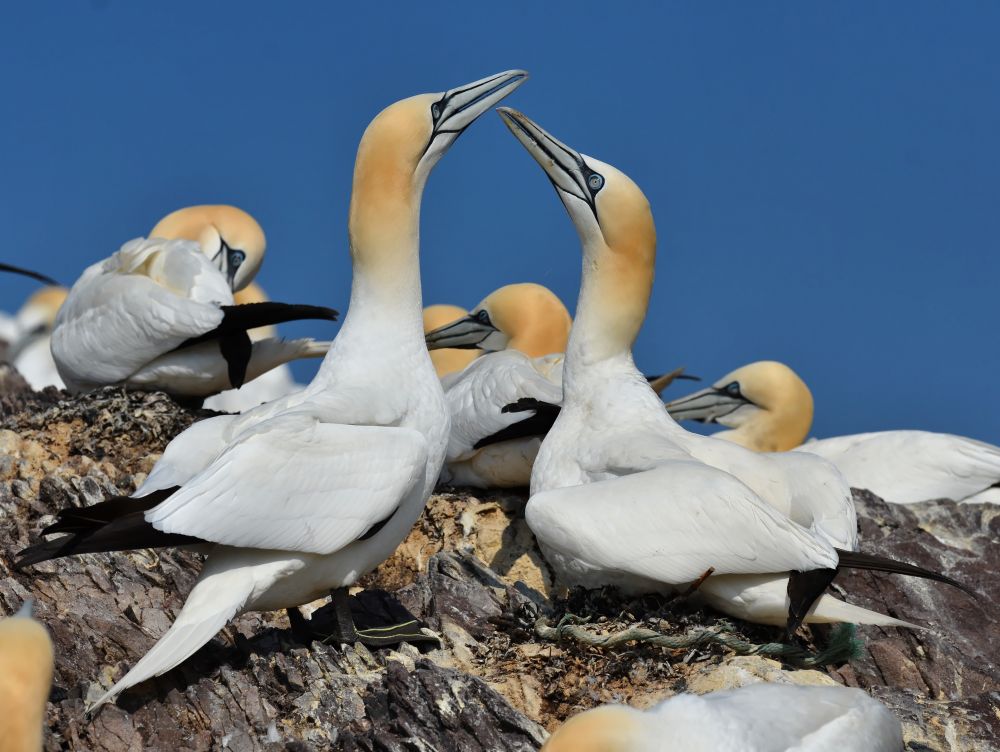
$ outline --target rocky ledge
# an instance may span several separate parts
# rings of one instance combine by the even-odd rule
[[[107,494],[132,492],[172,437],[203,414],[186,410],[163,395],[105,390],[76,399],[52,390],[35,395],[19,384],[15,374],[0,369],[0,612],[9,613],[30,597],[56,643],[56,674],[48,712],[47,750],[406,750],[537,750],[548,732],[568,716],[607,701],[647,706],[678,691],[704,692],[759,681],[860,685],[887,704],[902,721],[908,750],[976,751],[996,749],[1000,733],[1000,585],[1000,507],[933,502],[901,507],[856,491],[864,548],[944,572],[971,585],[983,596],[978,602],[951,588],[907,578],[847,572],[836,583],[855,602],[925,626],[922,630],[861,628],[858,658],[822,670],[804,669],[757,655],[738,655],[720,643],[673,649],[634,644],[605,648],[540,637],[536,621],[572,613],[585,619],[584,629],[601,635],[639,626],[678,637],[709,627],[753,645],[776,639],[775,630],[725,621],[683,599],[622,600],[613,593],[574,594],[551,605],[552,583],[523,518],[524,495],[441,490],[396,555],[369,577],[354,604],[361,618],[403,605],[440,636],[442,646],[424,653],[406,644],[395,650],[297,642],[282,612],[241,616],[183,666],[136,688],[89,719],[83,706],[138,660],[175,617],[196,574],[200,557],[189,551],[163,550],[76,557],[15,572],[10,560],[62,506],[92,504]],[[823,646],[830,634],[817,631],[803,647]],[[322,621],[327,607],[317,602],[311,618]]]

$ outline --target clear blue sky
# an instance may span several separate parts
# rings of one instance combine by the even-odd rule
[[[258,217],[269,237],[269,255],[259,279],[276,300],[347,306],[350,270],[346,250],[346,216],[355,146],[370,117],[395,98],[447,88],[509,67],[526,67],[533,78],[508,100],[570,144],[629,173],[649,195],[658,225],[661,251],[651,312],[636,348],[640,367],[655,372],[681,364],[710,379],[755,358],[783,359],[802,374],[817,396],[816,436],[908,427],[956,432],[1000,443],[1000,348],[997,343],[1000,211],[1000,4],[990,2],[449,3],[203,2],[41,1],[9,5],[0,28],[0,218],[7,261],[34,266],[66,281],[182,204],[228,201]],[[579,279],[579,250],[571,225],[542,173],[491,114],[466,133],[434,172],[423,203],[424,301],[472,305],[497,285],[528,280],[548,285],[573,306]],[[0,276],[0,308],[16,309],[33,284]],[[312,323],[288,328],[290,334],[335,332]]]

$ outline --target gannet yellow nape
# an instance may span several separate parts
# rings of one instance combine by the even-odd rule
[[[649,203],[639,187],[620,170],[561,143],[522,113],[503,107],[498,110],[513,135],[544,170],[577,229],[583,253],[580,294],[565,357],[562,407],[535,458],[525,516],[549,564],[563,585],[592,588],[612,585],[628,593],[673,592],[699,581],[697,595],[728,614],[765,624],[784,624],[789,635],[803,622],[841,621],[912,626],[888,616],[837,601],[824,592],[840,566],[905,573],[963,586],[945,576],[858,551],[857,522],[850,488],[832,464],[804,454],[758,454],[734,444],[692,434],[677,426],[635,365],[630,351],[647,312],[656,255],[656,231]]]
[[[478,351],[468,349],[445,348],[433,349],[430,353],[431,359],[439,378],[461,371],[479,355]],[[445,304],[436,304],[423,308],[423,328],[425,335],[439,327],[449,324],[467,315],[467,311],[457,306]]]
[[[256,275],[263,261],[266,249],[266,239],[262,228],[251,215],[239,208],[227,205],[197,205],[176,210],[160,220],[149,233],[149,238],[184,239],[198,243],[202,251],[225,276],[232,291],[238,291],[244,288]]]
[[[996,502],[999,497],[991,492],[1000,481],[1000,447],[956,435],[914,430],[889,430],[806,441],[813,419],[813,396],[804,381],[787,365],[774,361],[758,361],[734,370],[705,389],[667,403],[667,408],[675,419],[717,423],[730,429],[712,435],[759,452],[787,451],[795,449],[822,457],[835,465],[851,487],[868,489],[890,503],[910,503],[943,498],[966,502]]]
[[[517,283],[504,286],[491,293],[465,316],[440,325],[426,334],[428,349],[451,348],[475,348],[489,352],[511,349],[519,351],[530,357],[539,357],[564,351],[572,323],[571,316],[562,301],[546,287],[533,283]]]
[[[542,748],[542,752],[749,752],[825,751],[858,752],[902,752],[903,746],[902,725],[884,705],[859,689],[837,686],[806,686],[761,683],[703,695],[683,694],[674,696],[645,711],[619,705],[602,706],[573,716],[553,733]]]
[[[0,750],[7,752],[39,752],[43,747],[43,731],[46,706],[50,692],[54,668],[54,653],[52,641],[46,628],[31,616],[31,602],[27,601],[17,613],[0,621],[0,734]]]
[[[142,659],[94,704],[98,707],[129,687],[179,665],[215,635],[233,616],[247,611],[292,609],[333,592],[339,628],[324,639],[377,645],[415,639],[413,623],[370,630],[356,630],[344,590],[391,555],[419,517],[440,473],[448,438],[449,420],[443,393],[423,340],[419,268],[419,216],[424,184],[432,168],[464,129],[526,80],[525,72],[513,69],[442,93],[407,98],[386,108],[369,124],[358,148],[349,216],[353,279],[350,305],[344,323],[312,383],[301,391],[236,416],[222,415],[197,422],[172,440],[142,485],[131,497],[113,498],[84,509],[66,508],[45,532],[69,534],[23,550],[20,565],[80,552],[179,545],[199,540],[208,544],[204,567],[175,622]],[[309,622],[293,611],[297,623],[306,629]]]
[[[788,365],[775,361],[757,361],[730,372],[708,387],[667,403],[667,409],[676,420],[692,420],[723,425],[734,430],[718,436],[754,450],[764,452],[787,451],[798,446],[806,439],[813,420],[814,406],[812,393],[802,379]]]

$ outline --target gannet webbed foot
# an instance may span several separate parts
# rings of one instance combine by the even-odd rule
[[[313,640],[318,640],[327,644],[351,644],[359,642],[369,647],[378,648],[389,647],[404,642],[420,647],[425,645],[432,649],[441,647],[439,638],[421,632],[421,622],[398,603],[393,604],[391,617],[408,617],[395,624],[368,624],[372,619],[363,619],[363,628],[358,628],[352,610],[352,598],[345,587],[331,590],[331,609],[325,609],[322,626],[313,626],[295,609],[288,610],[293,633],[296,637],[307,644]]]

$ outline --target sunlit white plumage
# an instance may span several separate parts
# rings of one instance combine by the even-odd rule
[[[526,78],[523,72],[511,71],[441,94],[416,96],[395,103],[373,119],[359,145],[349,216],[353,280],[349,313],[316,378],[302,391],[235,416],[221,416],[197,423],[172,441],[135,497],[180,485],[180,489],[145,513],[145,522],[158,531],[188,535],[212,543],[202,573],[172,627],[134,668],[97,701],[98,706],[132,685],[172,668],[192,654],[238,612],[295,607],[355,582],[391,554],[416,521],[441,469],[448,432],[448,416],[441,387],[423,341],[418,251],[420,199],[430,170],[464,128]]]
[[[547,172],[578,230],[584,250],[582,286],[563,371],[564,400],[561,413],[541,447],[533,469],[526,518],[546,556],[567,585],[613,584],[630,591],[669,591],[696,579],[712,567],[716,574],[701,584],[699,594],[722,611],[756,622],[784,624],[788,616],[787,571],[836,568],[839,559],[834,547],[853,550],[857,544],[855,514],[849,489],[832,465],[813,457],[761,456],[732,444],[690,434],[676,425],[631,359],[631,347],[646,314],[655,258],[655,230],[647,201],[637,186],[616,168],[571,150],[519,113],[500,108],[508,127]],[[805,621],[856,621],[899,625],[899,621],[822,596],[813,606]]]
[[[537,436],[513,438],[481,447],[476,446],[479,441],[525,419],[522,414],[501,412],[506,405],[527,398],[558,404],[561,400],[562,360],[571,324],[570,315],[558,297],[540,284],[520,283],[505,286],[491,293],[468,314],[433,329],[425,337],[432,352],[476,352],[468,348],[478,348],[486,352],[462,369],[442,377],[453,426],[441,482],[464,486],[487,488],[527,486],[530,477],[531,467],[541,441]]]
[[[787,365],[773,361],[757,361],[725,375],[712,386],[668,403],[668,408],[677,420],[692,419],[718,423],[730,429],[713,435],[757,451],[797,451],[820,456],[834,464],[852,487],[867,489],[889,502],[908,503],[940,498],[962,501],[1000,501],[1000,489],[990,488],[1000,482],[1000,447],[955,435],[913,430],[884,431],[805,441],[813,419],[813,397],[802,379]]]
[[[755,684],[731,690],[714,692],[703,695],[683,694],[672,697],[644,712],[627,706],[607,705],[574,716],[554,732],[542,748],[543,752],[901,752],[903,748],[901,725],[885,706],[859,689],[837,686],[801,686],[781,684]]]
[[[186,346],[187,341],[211,333],[225,321],[222,306],[233,306],[233,292],[248,284],[259,265],[265,249],[264,235],[252,217],[232,206],[197,207],[179,210],[158,223],[151,237],[132,240],[109,258],[91,265],[73,286],[58,315],[52,337],[52,353],[61,376],[71,391],[82,391],[110,384],[123,384],[132,388],[159,389],[185,397],[203,397],[233,387],[228,364],[217,339]],[[322,357],[326,345],[309,339],[286,341],[269,336],[253,344],[245,375],[250,380],[281,364],[300,357]],[[173,231],[177,237],[162,237]],[[215,246],[205,245],[214,238]]]

